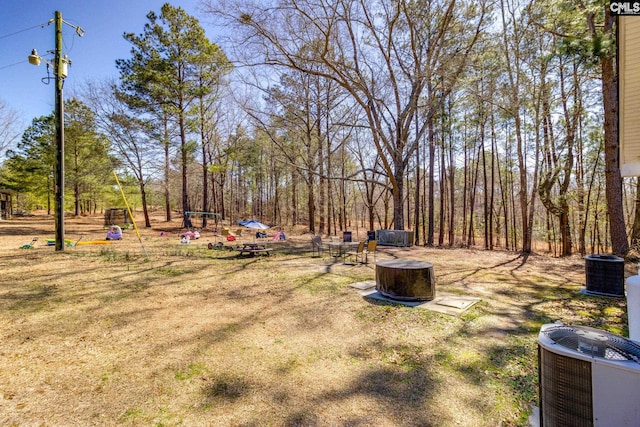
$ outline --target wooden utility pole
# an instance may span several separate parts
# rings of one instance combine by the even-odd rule
[[[55,216],[55,251],[64,251],[65,246],[64,241],[64,132],[64,114],[63,91],[63,72],[64,66],[61,52],[62,48],[62,13],[56,10],[54,19],[55,23],[55,43],[54,64],[55,86],[55,117],[56,139],[55,182],[55,200],[54,204]]]

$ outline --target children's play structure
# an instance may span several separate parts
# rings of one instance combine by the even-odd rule
[[[36,237],[34,237],[30,243],[25,244],[20,247],[23,249],[33,249],[35,242],[39,239]]]
[[[111,225],[108,231],[107,230],[106,240],[121,240],[122,238],[122,230],[120,226],[116,225]]]

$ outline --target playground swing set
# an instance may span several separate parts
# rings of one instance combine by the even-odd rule
[[[144,253],[145,257],[149,260],[149,257],[140,235],[139,231],[135,222],[129,205],[115,170],[112,170],[117,186],[119,189],[126,208],[113,208],[105,210],[105,226],[109,226],[105,239],[103,240],[82,241],[83,234],[75,241],[69,239],[65,239],[65,245],[72,247],[80,245],[90,245],[109,244],[116,240],[121,240],[123,236],[122,231],[123,227],[128,228],[131,224],[134,229]],[[21,249],[33,249],[38,238],[34,237],[31,242],[21,246]],[[47,246],[55,246],[55,239],[46,239],[45,241]]]

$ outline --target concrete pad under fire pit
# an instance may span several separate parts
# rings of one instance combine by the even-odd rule
[[[369,280],[371,281],[366,281],[354,283],[349,285],[351,287],[361,290],[366,290],[370,289],[375,288],[376,284],[375,280]]]
[[[456,316],[463,313],[481,300],[480,298],[450,295],[443,295],[436,297],[430,301],[406,301],[389,298],[383,295],[375,289],[376,284],[375,280],[370,281],[359,282],[349,285],[358,290],[359,294],[366,298],[384,301],[392,303],[400,304],[411,307],[421,308],[445,314]]]

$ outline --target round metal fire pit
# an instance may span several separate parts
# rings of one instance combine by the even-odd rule
[[[379,261],[376,266],[376,290],[388,298],[406,301],[426,301],[435,298],[436,289],[433,271],[433,265],[427,262],[408,259],[396,259],[390,260]]]

